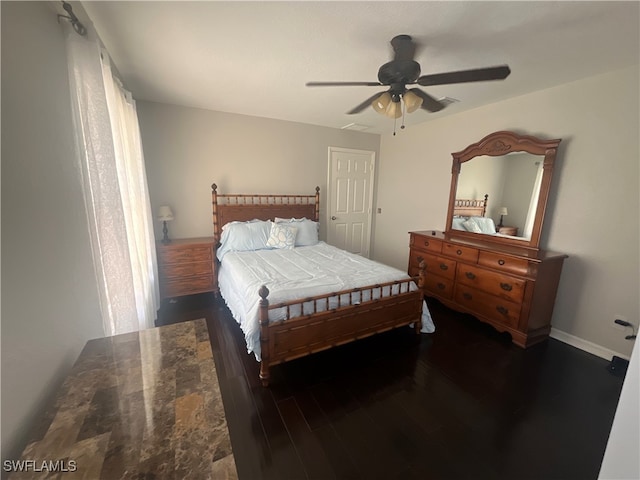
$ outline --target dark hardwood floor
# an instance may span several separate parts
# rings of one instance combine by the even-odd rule
[[[162,324],[206,317],[231,439],[240,479],[463,479],[595,479],[598,475],[623,380],[607,372],[607,361],[552,339],[526,350],[511,345],[508,335],[500,334],[470,317],[453,312],[434,300],[428,300],[437,331],[433,334],[416,336],[409,327],[386,333],[272,368],[272,386],[263,389],[258,378],[259,364],[247,354],[242,333],[222,301],[216,302],[210,294],[181,299],[160,309]]]

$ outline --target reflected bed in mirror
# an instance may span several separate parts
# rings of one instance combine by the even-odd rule
[[[542,140],[529,136],[522,136],[512,132],[501,131],[491,134],[460,152],[453,153],[452,181],[446,231],[452,235],[484,235],[505,243],[511,243],[530,248],[537,248],[543,221],[557,147],[561,140]]]

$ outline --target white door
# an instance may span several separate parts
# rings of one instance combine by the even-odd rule
[[[370,250],[370,245],[374,175],[375,152],[329,147],[328,208],[328,221],[327,242],[332,245],[369,258]]]

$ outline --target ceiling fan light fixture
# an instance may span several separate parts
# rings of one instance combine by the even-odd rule
[[[391,96],[388,92],[384,92],[379,96],[374,99],[371,105],[377,112],[383,115],[387,115],[386,114],[387,109],[392,102]]]
[[[385,114],[387,117],[396,119],[401,117],[402,115],[402,109],[401,102],[396,102],[392,101],[387,107]]]
[[[411,91],[407,91],[403,96],[403,100],[405,104],[406,112],[408,113],[412,113],[419,109],[423,103],[423,99]]]

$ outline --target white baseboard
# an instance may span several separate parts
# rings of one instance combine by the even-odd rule
[[[626,359],[630,358],[627,356],[588,341],[552,327],[550,333],[550,337],[602,358],[607,360],[611,360],[613,356],[617,356]]]

